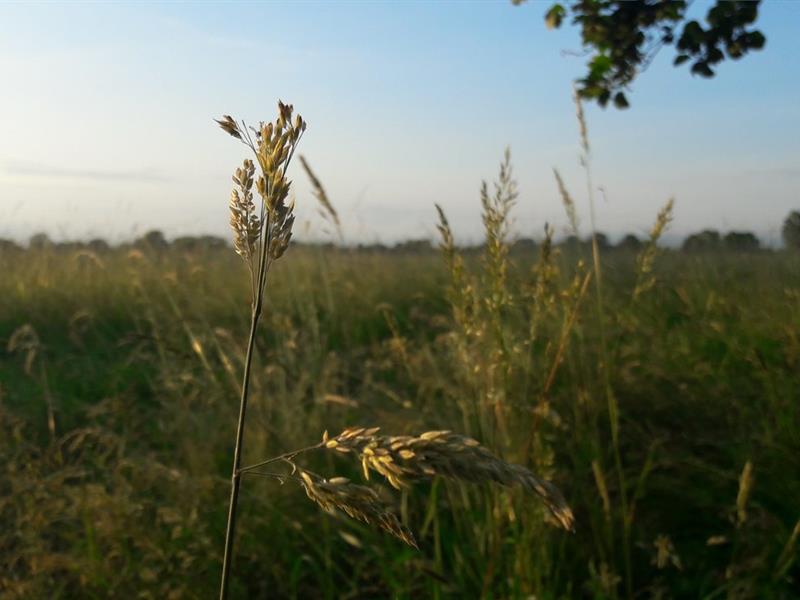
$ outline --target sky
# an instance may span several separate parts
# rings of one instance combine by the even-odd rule
[[[547,221],[562,232],[567,224],[551,169],[558,167],[578,206],[583,232],[590,230],[587,184],[579,163],[579,142],[571,82],[585,71],[578,30],[566,23],[559,31],[548,31],[542,21],[548,2],[532,2],[516,7],[507,2],[325,2],[276,3],[0,3],[0,238],[23,240],[40,231],[58,240],[100,237],[121,242],[158,228],[169,237],[198,234],[228,235],[230,175],[248,150],[220,130],[212,120],[226,113],[250,122],[275,119],[277,99],[291,103],[310,125],[299,150],[313,167],[341,216],[345,240],[352,243],[436,237],[436,202],[444,208],[460,241],[480,241],[480,183],[494,178],[505,147],[509,146],[521,194],[514,212],[514,235],[539,238]],[[800,42],[800,2],[771,0],[762,4],[759,26],[768,38],[765,50],[722,63],[714,80],[691,77],[687,67],[672,68],[673,49],[667,48],[631,86],[628,111],[586,107],[596,196],[597,228],[614,238],[626,233],[645,234],[663,203],[675,197],[672,239],[706,228],[754,231],[768,243],[778,243],[782,221],[791,209],[800,209],[800,79],[796,59]],[[327,239],[306,177],[297,161],[290,168],[297,205],[297,237]],[[703,16],[710,2],[697,0],[691,13]]]

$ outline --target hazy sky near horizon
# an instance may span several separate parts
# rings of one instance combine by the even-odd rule
[[[515,213],[517,234],[539,237],[546,221],[562,229],[566,222],[551,170],[559,167],[578,204],[585,232],[589,223],[585,181],[578,163],[578,136],[570,83],[585,71],[578,31],[567,24],[559,32],[547,31],[542,19],[549,2],[531,2],[518,8],[504,2],[391,2],[0,4],[0,237],[24,239],[41,230],[57,239],[103,237],[121,241],[158,227],[169,236],[205,233],[227,235],[230,174],[246,155],[244,147],[218,129],[211,119],[227,113],[251,122],[274,119],[277,98],[293,103],[310,125],[300,146],[341,215],[347,241],[386,241],[435,236],[435,202],[442,204],[461,240],[477,241],[481,229],[478,190],[482,179],[493,179],[504,148],[510,145],[521,194]],[[788,211],[800,208],[800,78],[796,60],[800,38],[800,3],[772,0],[762,4],[759,26],[768,38],[765,50],[720,65],[716,79],[704,80],[670,64],[675,52],[668,47],[633,85],[628,111],[587,107],[595,183],[604,189],[597,202],[598,228],[612,235],[646,232],[660,206],[672,195],[676,201],[673,237],[704,228],[752,230],[773,243]],[[306,179],[297,162],[293,165],[300,237],[324,238]],[[697,0],[691,12],[703,16],[710,2]]]

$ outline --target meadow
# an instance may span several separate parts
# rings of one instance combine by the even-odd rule
[[[287,169],[306,124],[279,101],[279,119],[252,132],[226,115],[218,124],[253,151],[264,176],[249,159],[234,173],[230,204],[234,249],[211,237],[168,243],[158,231],[115,249],[103,243],[55,245],[36,235],[26,250],[7,243],[0,246],[0,335],[6,350],[0,373],[0,446],[2,466],[0,555],[7,567],[0,577],[4,598],[211,597],[222,564],[221,597],[352,598],[790,597],[797,586],[800,403],[800,265],[797,253],[749,250],[666,252],[658,244],[672,217],[672,199],[657,214],[647,241],[611,248],[598,233],[581,243],[574,199],[555,172],[571,233],[558,245],[548,224],[538,244],[511,235],[518,191],[508,150],[496,181],[479,189],[486,240],[480,247],[460,248],[439,206],[439,251],[421,241],[386,250],[297,244],[287,260],[276,262],[287,251],[294,221]],[[337,213],[307,162],[300,158],[329,226],[339,229]],[[577,104],[588,190],[593,189],[582,104]],[[224,508],[233,423],[237,422],[229,513]],[[260,212],[253,201],[253,183],[264,202]]]
[[[527,465],[562,488],[577,518],[574,534],[551,526],[539,501],[512,489],[435,480],[397,495],[402,522],[416,533],[419,550],[340,514],[320,512],[295,483],[252,477],[243,487],[232,597],[310,598],[615,598],[619,597],[784,598],[797,597],[800,468],[800,260],[781,252],[694,254],[657,250],[599,252],[602,286],[595,286],[591,255],[547,245],[510,254],[502,237],[478,251],[384,253],[309,246],[293,246],[271,275],[263,326],[258,335],[245,463],[311,444],[350,425],[377,426],[394,435],[444,428],[472,436],[511,462]],[[0,425],[0,590],[6,598],[206,598],[216,594],[224,533],[231,450],[249,312],[249,289],[244,266],[231,249],[67,251],[45,248],[0,253],[0,337],[2,341]],[[329,453],[310,453],[302,462],[320,471],[361,479],[359,466]]]
[[[800,599],[800,212],[785,203],[796,193],[796,79],[785,73],[796,40],[791,11],[777,3],[741,2],[575,2],[501,9],[499,2],[454,13],[455,3],[325,5],[318,3],[187,4],[167,3],[6,10],[2,73],[7,85],[0,179],[2,235],[21,236],[23,230],[117,232],[143,223],[167,232],[209,228],[218,147],[210,134],[212,110],[262,111],[263,96],[290,89],[314,116],[314,144],[300,144],[308,123],[281,100],[270,122],[214,119],[245,159],[235,164],[228,206],[232,236],[167,239],[159,230],[114,246],[103,240],[53,243],[43,232],[22,245],[0,238],[0,600],[103,599],[489,600]],[[434,229],[415,224],[409,235],[438,230],[437,240],[411,239],[393,246],[355,244],[375,234],[366,224],[398,232],[433,195],[452,208],[461,192],[449,183],[475,172],[483,151],[511,138],[531,161],[547,146],[558,158],[570,151],[559,135],[561,86],[572,82],[583,175],[580,197],[554,172],[565,216],[520,232],[514,210],[520,198],[508,149],[495,179],[475,191],[484,234],[477,246],[461,247],[441,206],[428,206]],[[584,104],[628,109],[629,101],[645,110],[601,121],[603,144],[614,148],[628,208],[662,193],[642,179],[651,176],[688,196],[685,223],[773,228],[782,206],[784,249],[766,248],[751,231],[697,231],[680,248],[668,247],[673,200],[637,226],[647,237],[626,236],[615,245],[595,227],[605,190],[594,177]],[[322,161],[352,211],[344,224],[302,152]],[[746,59],[735,80],[724,65],[764,48],[764,58]],[[295,203],[319,214],[295,228]],[[664,73],[670,63],[691,75],[688,84]],[[291,185],[307,177],[311,193]]]

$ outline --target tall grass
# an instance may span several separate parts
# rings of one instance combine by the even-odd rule
[[[479,187],[476,200],[489,237],[481,255],[459,249],[445,214],[440,212],[441,254],[398,255],[294,247],[270,272],[270,306],[252,340],[260,359],[251,366],[245,465],[253,465],[322,433],[364,422],[415,440],[419,431],[455,429],[491,448],[504,463],[516,463],[559,485],[576,515],[573,536],[546,525],[547,508],[515,488],[474,486],[442,477],[420,481],[411,492],[400,490],[394,532],[414,531],[419,551],[371,526],[297,502],[297,489],[255,476],[241,490],[238,505],[247,520],[238,537],[230,597],[342,598],[793,597],[800,574],[797,559],[800,436],[800,264],[789,254],[690,256],[657,248],[669,211],[663,211],[642,254],[593,252],[590,268],[572,249],[557,247],[549,227],[534,257],[512,253],[510,221],[517,192],[508,155],[495,185]],[[0,255],[0,337],[6,350],[0,362],[0,522],[0,594],[8,598],[85,597],[201,598],[218,584],[230,481],[231,427],[239,415],[230,397],[241,393],[251,296],[247,265],[229,251],[110,251],[89,256],[43,248]],[[349,485],[362,477],[359,461],[337,460],[334,451],[304,454],[305,489],[320,506],[341,506],[342,493],[372,520],[381,518],[373,499],[391,502],[380,481],[370,481],[375,497]],[[315,479],[315,472],[339,474],[343,478]]]
[[[254,130],[255,142],[244,123],[238,123],[229,116],[217,121],[224,131],[244,143],[254,153],[262,172],[255,180],[255,165],[248,159],[235,171],[230,206],[235,250],[244,260],[250,273],[251,301],[251,323],[244,363],[239,414],[235,440],[229,509],[226,530],[220,593],[220,600],[228,598],[239,497],[243,475],[254,475],[273,479],[283,483],[291,479],[299,482],[310,499],[327,511],[338,509],[353,518],[386,531],[414,548],[418,546],[409,528],[401,524],[391,507],[370,487],[353,483],[345,477],[325,478],[298,465],[295,461],[299,455],[318,449],[329,449],[358,456],[366,480],[372,470],[384,476],[394,488],[407,490],[411,481],[448,477],[454,480],[477,483],[493,482],[508,487],[515,486],[539,496],[554,522],[568,530],[574,527],[573,514],[559,490],[549,481],[541,479],[524,466],[506,463],[473,439],[447,431],[428,431],[418,437],[377,435],[380,428],[350,428],[330,440],[326,429],[322,442],[244,467],[241,462],[256,334],[265,302],[267,275],[273,262],[281,257],[288,246],[294,220],[292,206],[285,203],[291,185],[286,176],[289,164],[306,125],[299,114],[292,123],[293,106],[278,102],[279,118]],[[487,253],[488,280],[493,283],[493,310],[496,330],[501,327],[499,309],[504,303],[507,245],[508,214],[516,195],[515,183],[511,177],[510,156],[507,151],[494,197],[490,200],[485,184],[481,191],[489,249]],[[338,224],[338,218],[322,186],[305,160],[300,159],[311,180],[318,200],[331,220]],[[292,473],[264,472],[263,467],[285,462],[292,467]],[[256,211],[252,191],[254,181],[261,199],[260,212]],[[499,420],[505,432],[502,407],[498,407]],[[205,367],[209,364],[202,352],[197,352]],[[29,328],[24,330],[27,336],[36,336]],[[193,348],[201,347],[193,337]]]
[[[254,155],[260,167],[260,175],[255,179],[255,166],[251,160],[245,159],[243,167],[236,169],[233,180],[236,185],[231,195],[230,208],[231,214],[230,223],[234,232],[234,248],[248,267],[251,292],[251,311],[250,328],[244,362],[242,387],[234,450],[229,508],[226,530],[220,591],[220,600],[226,600],[228,593],[237,518],[238,501],[242,474],[240,468],[246,421],[246,416],[257,329],[265,303],[268,273],[272,264],[282,256],[288,247],[294,222],[293,205],[286,202],[290,188],[287,171],[296,148],[306,128],[306,124],[298,113],[293,122],[293,107],[278,101],[278,118],[272,123],[262,123],[250,133],[244,121],[240,124],[229,116],[217,121],[223,130],[246,145]],[[256,211],[252,191],[254,182],[261,200],[260,210]]]

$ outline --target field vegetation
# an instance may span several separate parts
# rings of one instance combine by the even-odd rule
[[[456,245],[445,214],[439,211],[440,250],[412,244],[396,252],[309,245],[292,246],[271,272],[255,346],[244,464],[321,442],[352,426],[375,427],[395,436],[444,429],[473,438],[510,463],[525,466],[563,491],[575,517],[575,533],[554,526],[546,506],[520,489],[432,478],[396,492],[373,478],[370,484],[399,514],[398,531],[413,531],[418,549],[340,512],[321,512],[294,480],[250,477],[242,488],[231,598],[792,598],[800,587],[800,258],[791,252],[675,251],[658,247],[673,206],[669,202],[655,218],[650,240],[614,249],[601,243],[554,244],[552,227],[537,244],[515,244],[510,225],[518,195],[508,155],[496,181],[479,190],[487,243],[466,253]],[[230,486],[230,465],[250,313],[251,287],[244,262],[220,244],[161,244],[155,238],[134,247],[59,248],[43,242],[27,249],[0,247],[0,565],[0,595],[5,598],[207,598],[217,594]],[[362,482],[361,465],[334,452],[309,451],[301,459],[307,469]],[[575,240],[578,235],[575,203],[559,179]]]

